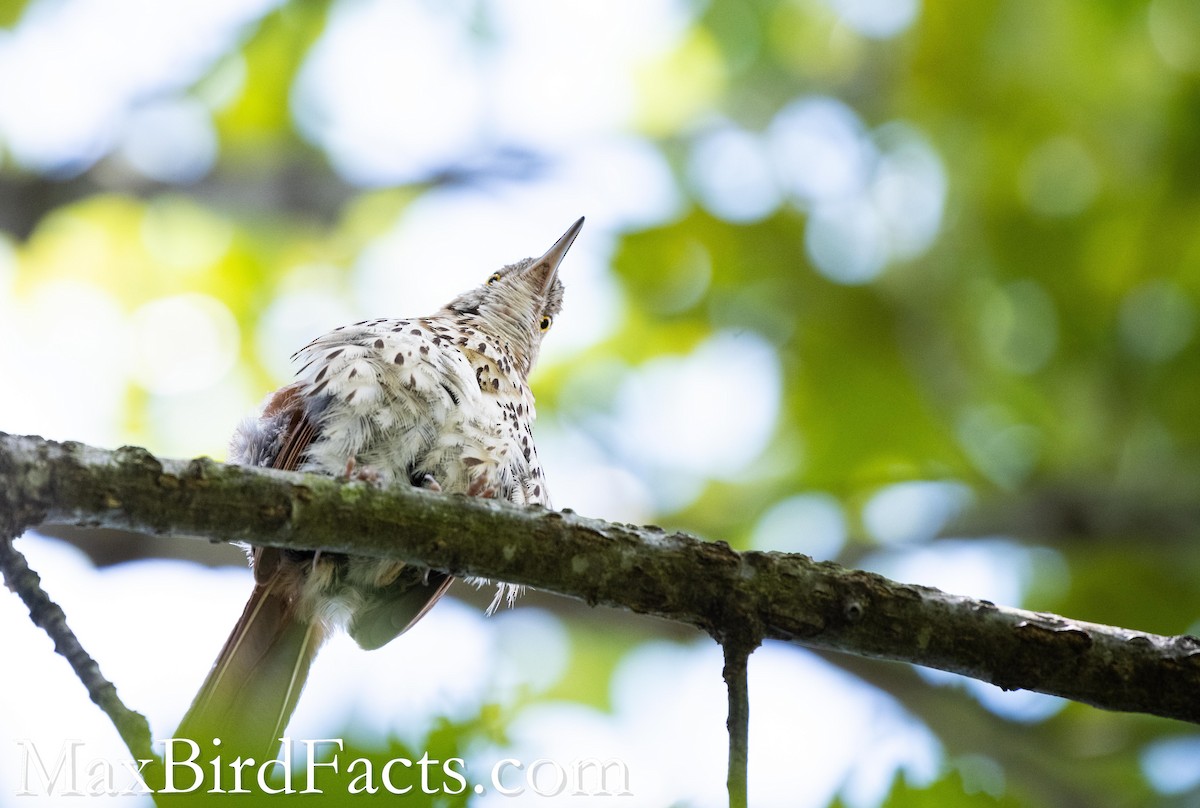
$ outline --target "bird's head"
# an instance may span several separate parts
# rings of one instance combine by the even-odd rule
[[[516,368],[525,378],[535,363],[543,337],[551,327],[562,306],[563,285],[558,276],[558,268],[585,222],[581,216],[551,248],[538,258],[527,258],[493,272],[483,285],[461,294],[447,305],[448,310],[468,319],[477,328],[500,339],[507,347]]]

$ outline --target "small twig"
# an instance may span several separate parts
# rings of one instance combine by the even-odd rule
[[[727,727],[729,735],[729,753],[727,783],[730,808],[748,808],[748,782],[747,778],[749,705],[747,670],[749,656],[757,644],[738,637],[726,637],[722,644],[724,655],[723,675],[728,691],[728,712]]]
[[[28,565],[24,556],[13,545],[13,536],[2,536],[0,540],[0,567],[6,586],[20,597],[29,611],[33,622],[47,633],[54,642],[55,651],[65,658],[87,690],[92,701],[106,713],[135,759],[152,761],[153,768],[159,766],[160,762],[152,750],[151,731],[147,720],[143,715],[128,708],[121,700],[114,685],[103,676],[98,665],[86,651],[68,625],[63,611],[42,589],[39,576]]]

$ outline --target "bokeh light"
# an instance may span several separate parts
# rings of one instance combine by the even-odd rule
[[[130,113],[120,145],[122,156],[137,170],[152,180],[168,183],[191,183],[205,176],[213,167],[217,154],[217,139],[209,113],[200,102],[188,98],[139,106]]]
[[[1149,746],[1141,755],[1141,765],[1144,775],[1159,793],[1167,795],[1181,794],[1194,789],[1200,784],[1200,737],[1192,734],[1157,741]]]
[[[0,140],[19,164],[37,170],[68,174],[82,170],[106,153],[120,138],[125,119],[142,98],[166,87],[180,87],[195,78],[227,47],[242,27],[276,4],[278,0],[204,2],[193,0],[166,5],[135,3],[98,3],[87,0],[34,1],[11,32],[0,38],[0,76],[21,76],[21,81],[0,81]],[[150,164],[165,156],[152,157],[150,150],[168,131],[152,134],[145,127],[180,125],[179,117],[154,120],[143,117],[135,125],[143,130],[132,151]]]
[[[793,102],[776,115],[768,131],[776,170],[797,205],[810,212],[804,242],[816,270],[833,281],[856,285],[875,279],[891,261],[912,259],[927,250],[939,232],[946,193],[946,178],[938,156],[922,135],[907,124],[893,122],[869,133],[856,113],[841,101],[824,97],[806,97]]]
[[[908,481],[888,486],[873,495],[863,508],[863,523],[871,537],[883,544],[924,543],[940,535],[948,523],[967,508],[972,498],[970,489],[961,483],[932,481]]]
[[[701,480],[706,476],[733,478],[764,450],[775,426],[780,400],[781,381],[775,351],[764,341],[749,333],[716,334],[688,356],[654,359],[630,377],[618,394],[611,435],[635,467],[654,477],[654,489],[665,497],[660,506],[679,508],[699,493]]]
[[[733,222],[752,222],[767,216],[779,206],[781,199],[765,146],[759,136],[731,126],[725,126],[707,133],[696,140],[689,161],[689,174],[701,203],[715,215]]]
[[[1100,189],[1100,175],[1094,161],[1083,146],[1077,140],[1065,136],[1052,139],[1038,146],[1027,158],[1020,176],[1020,189],[1027,206],[1043,216],[1068,216],[1078,214],[1092,203]]]
[[[755,524],[752,542],[757,550],[804,553],[818,560],[834,558],[843,547],[847,536],[846,518],[840,502],[829,494],[807,493],[792,496],[772,506]]]
[[[1149,362],[1164,362],[1174,357],[1190,343],[1195,333],[1196,317],[1196,305],[1177,284],[1168,280],[1153,280],[1134,290],[1122,301],[1119,313],[1119,331],[1123,345],[1130,354]]]
[[[153,300],[132,313],[130,343],[133,348],[133,374],[138,383],[151,392],[166,394],[188,393],[208,387],[221,379],[234,365],[240,338],[236,322],[227,308],[219,301],[203,295],[189,294]]]
[[[912,25],[920,9],[920,0],[824,0],[843,23],[862,35],[874,38],[886,38],[895,36]]]

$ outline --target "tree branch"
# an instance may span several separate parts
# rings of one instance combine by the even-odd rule
[[[114,685],[104,677],[98,665],[83,647],[67,623],[63,611],[42,588],[38,574],[28,567],[25,557],[11,545],[16,535],[0,535],[0,571],[7,587],[22,599],[34,624],[45,631],[54,643],[54,650],[65,658],[87,690],[91,699],[109,718],[135,759],[149,763],[153,769],[160,763],[152,749],[150,726],[143,715],[127,707],[120,698]]]
[[[729,756],[727,772],[727,786],[730,808],[748,808],[748,735],[749,719],[748,658],[759,643],[755,638],[748,642],[743,639],[730,637],[723,640],[724,664],[723,675],[728,691],[728,709],[727,728],[729,736]]]
[[[335,222],[358,190],[337,175],[314,150],[301,148],[288,149],[277,143],[268,160],[257,154],[242,154],[229,166],[223,165],[186,189],[189,196],[219,211],[250,212],[274,211],[283,218],[329,224]],[[107,158],[87,172],[65,180],[9,170],[0,171],[0,230],[23,240],[31,234],[41,220],[52,211],[93,196],[112,193],[145,199],[178,191],[179,186],[147,179],[118,160]],[[480,184],[493,181],[522,180],[546,171],[552,162],[547,157],[512,146],[501,146],[465,164],[446,164],[406,181],[405,185],[423,188]]]
[[[0,519],[24,528],[47,522],[135,529],[157,535],[186,536],[393,558],[449,571],[524,584],[586,601],[656,615],[698,627],[720,640],[747,626],[759,627],[762,637],[951,671],[1013,689],[1031,689],[1109,709],[1142,712],[1200,724],[1200,639],[1188,635],[1168,637],[1005,607],[790,554],[734,551],[722,542],[708,542],[657,528],[615,524],[537,508],[520,508],[492,500],[445,495],[403,486],[384,489],[317,476],[221,465],[209,460],[159,460],[139,448],[112,451],[0,434]]]

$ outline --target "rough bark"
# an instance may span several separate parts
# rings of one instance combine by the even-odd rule
[[[159,460],[140,448],[111,451],[0,434],[0,523],[26,528],[46,522],[124,528],[157,535],[238,541],[393,558],[449,571],[521,583],[586,601],[656,615],[698,627],[716,637],[773,638],[862,656],[900,661],[951,671],[1013,689],[1022,688],[1057,695],[1107,709],[1142,712],[1200,724],[1200,639],[1188,635],[1169,637],[1006,607],[790,554],[734,551],[727,545],[655,528],[608,523],[575,515],[401,487],[385,489],[314,476],[221,465],[210,460]]]

